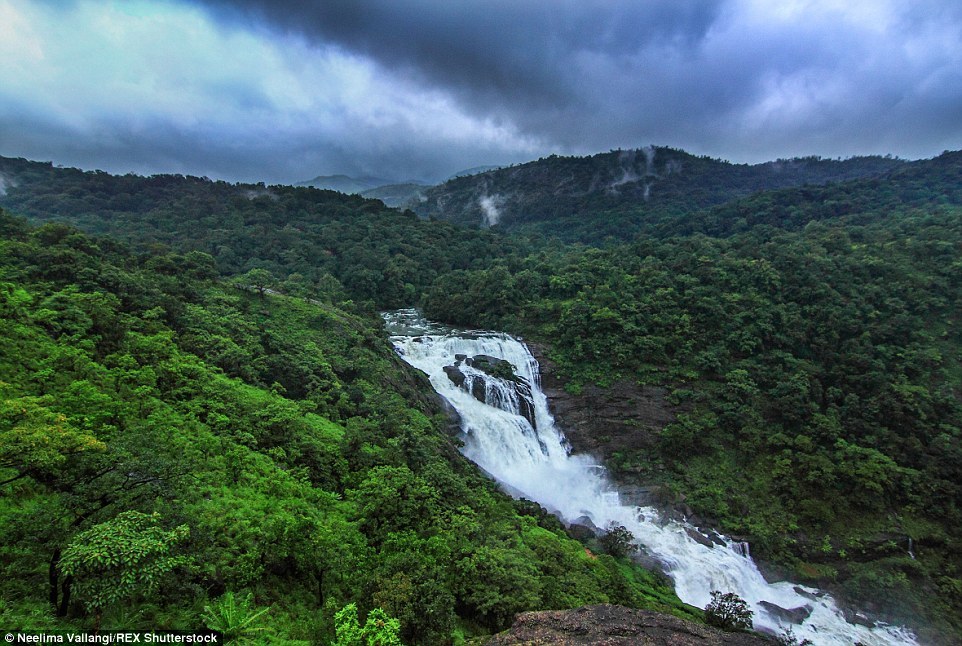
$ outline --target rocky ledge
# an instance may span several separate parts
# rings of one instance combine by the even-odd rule
[[[633,646],[772,646],[773,642],[763,636],[747,633],[730,633],[665,614],[611,605],[593,605],[572,610],[519,613],[510,629],[495,636],[487,642],[486,646],[586,645]]]
[[[546,355],[545,348],[530,342],[529,347],[539,363],[542,389],[546,396],[552,413],[576,452],[591,454],[606,460],[614,453],[655,448],[661,430],[676,419],[676,415],[686,408],[674,406],[666,400],[667,389],[654,386],[642,386],[630,380],[620,380],[605,388],[592,384],[586,384],[577,395],[565,390],[565,381],[558,373],[557,368]]]

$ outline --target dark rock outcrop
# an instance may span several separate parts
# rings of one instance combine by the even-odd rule
[[[815,601],[826,594],[825,592],[818,591],[820,592],[813,593],[797,585],[792,588],[796,593],[808,599]]]
[[[486,384],[484,379],[475,377],[470,384],[470,392],[474,398],[483,403],[487,403],[486,390]]]
[[[515,372],[514,366],[509,361],[486,355],[479,355],[464,359],[465,364],[485,373],[489,375],[509,381],[513,381],[518,378]]]
[[[685,527],[685,531],[692,540],[708,548],[714,548],[715,544],[709,537],[694,529],[689,527]]]
[[[567,528],[567,533],[570,537],[583,543],[595,538],[599,535],[589,527],[578,523],[570,523]]]
[[[576,452],[592,454],[607,460],[612,454],[656,447],[661,429],[676,419],[676,414],[685,408],[671,405],[666,399],[667,389],[653,386],[641,386],[632,381],[618,381],[606,388],[591,384],[585,385],[578,395],[565,391],[565,381],[540,346],[528,343],[540,366],[542,389],[548,399],[550,410]]]
[[[586,515],[582,515],[572,521],[572,524],[578,524],[587,527],[596,537],[601,535],[605,532],[595,524],[590,517]]]
[[[519,376],[515,382],[515,391],[518,397],[519,403],[519,412],[531,425],[533,429],[537,430],[536,416],[531,387],[527,380]]]
[[[487,646],[582,645],[631,646],[771,646],[771,641],[759,635],[746,633],[730,633],[665,614],[604,604],[579,608],[574,610],[530,612],[519,614],[510,629],[495,636],[487,642]]]
[[[768,611],[771,615],[784,621],[796,624],[800,624],[809,617],[813,610],[811,606],[802,606],[790,609],[784,608],[766,600],[763,600],[758,603]]]
[[[455,365],[443,367],[443,370],[450,380],[458,387],[463,387],[466,378],[462,371]]]
[[[461,370],[462,363],[506,384],[508,389],[516,396],[518,413],[530,423],[533,429],[537,429],[536,415],[531,386],[527,379],[516,374],[514,366],[508,361],[487,355],[476,355],[472,357],[462,354],[455,354],[455,364],[443,367],[444,372],[454,384],[470,393],[474,398],[483,403],[514,412],[514,403],[509,406],[498,398],[489,401],[485,379],[475,375],[470,377]]]

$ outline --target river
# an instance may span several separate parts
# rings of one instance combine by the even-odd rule
[[[684,602],[703,609],[711,600],[711,591],[734,592],[753,608],[755,628],[781,634],[790,628],[798,640],[808,639],[817,645],[875,645],[916,644],[914,636],[904,628],[881,624],[871,627],[848,623],[832,597],[824,591],[786,581],[770,583],[765,580],[743,545],[721,536],[724,544],[707,547],[690,537],[686,524],[662,517],[656,509],[623,504],[604,468],[588,455],[572,455],[562,432],[556,426],[541,388],[538,364],[524,343],[508,335],[489,331],[466,331],[444,327],[423,319],[416,310],[402,310],[383,314],[394,348],[406,362],[427,374],[434,388],[459,413],[464,437],[463,453],[514,494],[533,500],[559,515],[567,522],[586,516],[601,529],[613,522],[629,529],[643,551],[661,563],[673,581],[677,595]],[[468,365],[467,358],[484,355],[509,361],[522,382],[530,385],[530,397],[526,389]],[[799,609],[808,616],[800,623],[793,623],[763,601],[783,609]],[[465,378],[459,387],[444,369]],[[476,393],[483,392],[484,403],[472,394],[472,386]]]

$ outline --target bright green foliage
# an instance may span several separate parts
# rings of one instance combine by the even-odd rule
[[[0,319],[0,381],[4,382],[0,487],[0,594],[17,602],[6,613],[11,625],[75,627],[102,620],[106,627],[131,625],[190,629],[202,624],[269,629],[270,640],[328,643],[334,636],[334,611],[350,603],[408,643],[445,644],[458,626],[488,632],[504,628],[518,611],[623,599],[625,603],[691,615],[665,584],[645,577],[637,568],[612,568],[587,558],[582,547],[565,536],[558,523],[542,529],[458,453],[439,405],[422,379],[397,357],[382,333],[380,318],[313,297],[278,295],[214,279],[209,256],[192,252],[174,256],[159,248],[136,257],[106,239],[93,240],[59,224],[33,229],[0,212],[0,229],[12,232],[0,242],[0,279],[12,287],[0,291],[11,314]],[[245,624],[259,610],[225,596],[211,603],[205,596],[246,589],[272,610]]]
[[[426,384],[392,355],[372,308],[419,304],[435,320],[514,331],[543,344],[571,394],[625,379],[664,389],[676,415],[664,429],[638,429],[644,441],[621,449],[608,462],[618,477],[665,485],[708,521],[751,540],[753,555],[776,562],[807,583],[831,584],[902,623],[923,616],[936,627],[931,642],[955,642],[962,633],[962,432],[962,338],[958,331],[962,270],[962,152],[916,162],[867,157],[839,162],[813,158],[748,167],[657,148],[651,175],[604,190],[580,190],[648,171],[643,154],[549,159],[493,174],[490,189],[521,203],[523,219],[482,232],[418,219],[360,198],[309,189],[235,185],[179,176],[117,177],[0,158],[0,171],[19,180],[2,200],[44,224],[35,228],[0,214],[0,375],[6,399],[38,408],[20,430],[9,420],[0,432],[52,438],[38,453],[13,451],[0,478],[0,583],[5,597],[25,599],[24,608],[67,596],[62,575],[53,591],[39,571],[58,573],[57,556],[76,534],[132,508],[189,524],[198,570],[169,595],[168,611],[189,626],[196,591],[263,587],[279,613],[309,617],[284,629],[291,638],[330,640],[334,609],[352,601],[379,605],[400,620],[405,641],[445,642],[456,625],[495,631],[519,610],[608,600],[685,612],[657,581],[609,556],[589,557],[549,521],[494,492],[456,453]],[[450,183],[452,212],[477,210],[476,177]],[[90,239],[55,219],[131,242],[136,256],[112,238]],[[501,236],[498,227],[550,235]],[[103,443],[77,451],[72,436]],[[558,239],[600,244],[598,248],[561,244]]]
[[[17,473],[9,479],[30,475],[38,478],[49,477],[66,462],[69,456],[86,451],[102,451],[106,446],[93,436],[72,428],[64,414],[54,412],[48,407],[54,404],[51,397],[22,397],[0,401],[0,469],[11,469]]]
[[[332,646],[403,646],[399,635],[400,631],[400,621],[391,617],[380,608],[375,608],[370,611],[363,627],[360,626],[356,604],[351,603],[335,613],[336,640],[332,642]]]
[[[77,535],[64,550],[59,563],[63,575],[76,577],[78,594],[86,607],[98,611],[130,598],[136,594],[147,596],[162,583],[165,576],[177,567],[187,565],[191,560],[188,556],[171,554],[176,546],[186,541],[190,533],[188,525],[181,525],[171,530],[165,530],[159,526],[160,514],[147,515],[136,511],[126,511]]]
[[[206,627],[219,633],[223,636],[226,644],[240,644],[249,643],[268,630],[265,626],[259,625],[264,615],[269,612],[270,608],[256,608],[253,604],[253,595],[249,594],[241,598],[229,591],[209,605],[205,606],[202,618]]]

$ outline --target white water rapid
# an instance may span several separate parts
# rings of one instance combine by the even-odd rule
[[[734,592],[749,603],[754,613],[754,627],[780,634],[791,628],[797,640],[810,639],[814,645],[889,645],[918,643],[905,628],[883,625],[870,627],[848,623],[832,598],[820,590],[787,582],[767,583],[750,557],[746,545],[721,537],[725,544],[708,547],[692,539],[685,524],[661,518],[655,509],[622,504],[603,467],[585,455],[570,455],[564,437],[556,427],[540,387],[537,362],[523,343],[505,334],[482,331],[459,331],[429,323],[413,309],[383,314],[395,349],[406,362],[426,373],[436,391],[450,403],[460,416],[464,438],[464,454],[513,492],[537,502],[570,522],[585,515],[601,529],[613,522],[627,527],[645,552],[661,562],[673,580],[677,595],[685,602],[703,609],[711,600],[710,591]],[[520,386],[469,365],[479,354],[511,362]],[[810,614],[799,624],[791,622],[763,601],[783,609],[803,609]],[[531,405],[525,416],[519,400],[526,397],[529,384]],[[479,379],[485,388],[472,385]]]

